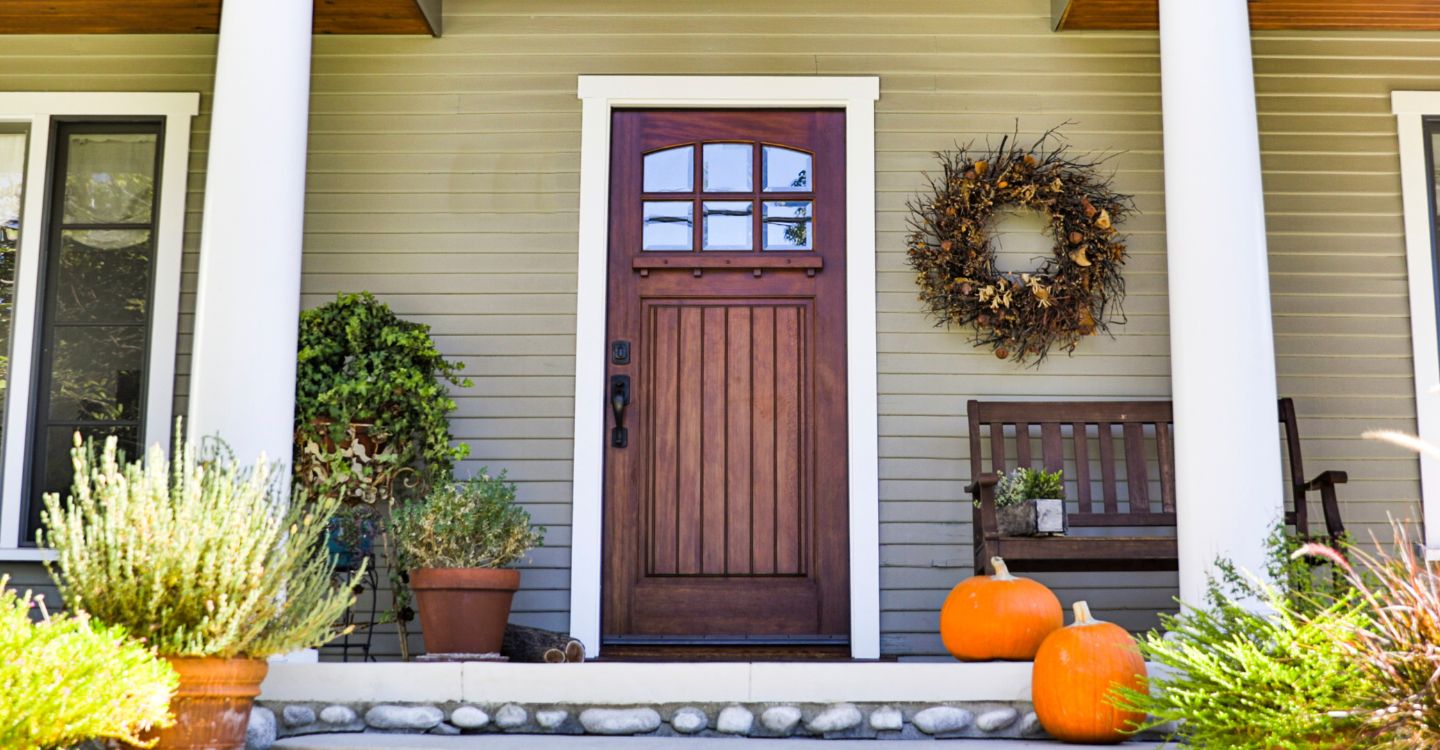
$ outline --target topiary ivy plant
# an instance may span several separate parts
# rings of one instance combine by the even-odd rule
[[[338,295],[334,302],[302,312],[300,321],[296,402],[296,481],[316,492],[344,488],[340,495],[370,502],[390,498],[394,476],[412,470],[425,486],[451,478],[455,462],[469,454],[466,444],[453,445],[447,416],[456,406],[446,386],[469,387],[472,383],[458,375],[463,365],[444,359],[431,338],[429,326],[402,319],[368,292]]]

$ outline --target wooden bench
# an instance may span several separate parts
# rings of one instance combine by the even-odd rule
[[[971,400],[968,404],[970,454],[973,483],[967,488],[977,502],[973,523],[976,570],[989,573],[991,556],[1004,557],[1013,570],[1035,571],[1175,570],[1177,563],[1172,403],[1167,401],[1049,402],[986,402]],[[1018,467],[1037,467],[1052,471],[1064,469],[1071,534],[1053,537],[1009,537],[998,534],[993,494],[1000,474]],[[1312,491],[1320,493],[1328,537],[1344,534],[1334,487],[1347,481],[1345,472],[1327,471],[1310,480],[1305,477],[1294,405],[1287,397],[1279,401],[1279,420],[1284,427],[1291,489],[1285,516],[1287,525],[1309,535],[1307,499]],[[1217,491],[1238,491],[1217,485]]]

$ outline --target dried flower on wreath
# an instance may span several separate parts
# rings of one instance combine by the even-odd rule
[[[997,148],[978,149],[971,145],[938,154],[942,175],[930,177],[930,190],[910,201],[908,260],[917,275],[920,299],[941,325],[973,326],[976,347],[990,347],[999,358],[1038,364],[1056,347],[1072,353],[1082,337],[1108,332],[1110,324],[1123,324],[1125,241],[1116,226],[1134,211],[1132,197],[1114,192],[1109,178],[1097,172],[1103,161],[1074,156],[1055,130],[1050,130],[1027,149],[1017,145],[1013,136],[1004,137]],[[1055,250],[1040,267],[1028,272],[998,271],[991,229],[995,214],[1008,209],[1033,210],[1045,215]]]

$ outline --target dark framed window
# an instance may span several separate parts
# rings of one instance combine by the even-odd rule
[[[156,235],[158,220],[163,124],[157,120],[138,121],[80,121],[56,123],[52,137],[40,296],[26,489],[28,504],[24,539],[32,542],[39,527],[43,493],[66,493],[73,479],[70,450],[75,432],[100,442],[112,434],[129,457],[137,454],[144,436]]]

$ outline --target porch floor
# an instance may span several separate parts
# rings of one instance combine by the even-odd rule
[[[486,735],[452,736],[375,734],[320,734],[279,740],[272,750],[551,750],[753,750],[790,750],[835,748],[836,740],[798,739],[689,738],[685,737],[650,738],[536,735]],[[946,748],[956,748],[969,744],[976,750],[1037,750],[1061,747],[1098,747],[1102,746],[1062,745],[1052,741],[956,739],[943,741]],[[914,750],[917,740],[869,740],[858,743],[866,750]],[[1135,748],[1158,748],[1164,746],[1152,743],[1126,743],[1118,747]]]

